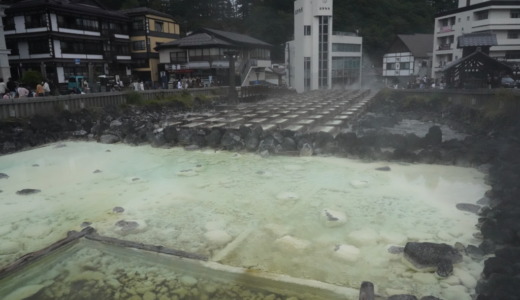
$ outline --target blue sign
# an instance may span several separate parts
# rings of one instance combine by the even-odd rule
[[[75,64],[80,64],[80,59],[76,58],[78,59],[75,59]]]

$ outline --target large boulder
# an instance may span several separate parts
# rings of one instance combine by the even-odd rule
[[[425,242],[408,242],[404,249],[404,257],[416,270],[435,270],[438,275],[442,277],[448,277],[453,271],[453,264],[462,262],[462,256],[456,248],[446,244],[440,244]]]
[[[424,140],[425,145],[432,146],[438,146],[442,144],[442,131],[440,127],[438,126],[434,126],[430,127],[427,134],[425,135]]]

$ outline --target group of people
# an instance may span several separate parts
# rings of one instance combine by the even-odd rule
[[[38,83],[34,90],[26,85],[16,83],[12,78],[9,78],[7,82],[4,82],[4,78],[0,78],[0,95],[2,95],[2,99],[6,100],[10,99],[28,97],[39,97],[46,96],[50,95],[51,90],[49,85],[47,81],[45,80],[40,83]]]

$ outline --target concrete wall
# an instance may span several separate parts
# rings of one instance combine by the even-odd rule
[[[98,93],[75,95],[77,94],[44,97],[26,98],[19,98],[7,100],[0,99],[0,120],[11,118],[23,118],[30,117],[37,114],[42,115],[51,115],[60,112],[61,110],[78,111],[84,108],[99,107],[103,107],[107,105],[121,105],[127,102],[127,92],[111,92],[109,93]],[[186,91],[174,89],[172,90],[151,90],[139,92],[145,101],[153,100],[161,97],[172,96]],[[215,88],[191,89],[188,92],[193,95],[219,95],[223,96],[227,95],[228,87],[219,87]]]

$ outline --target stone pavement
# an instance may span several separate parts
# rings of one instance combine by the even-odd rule
[[[172,125],[177,125],[181,128],[217,128],[234,129],[244,125],[248,127],[260,125],[264,131],[277,130],[288,130],[296,132],[325,132],[335,135],[345,128],[359,115],[364,111],[372,98],[376,93],[369,90],[327,90],[323,91],[316,91],[300,94],[284,95],[253,103],[242,103],[234,107],[210,113],[191,114],[181,122]]]

